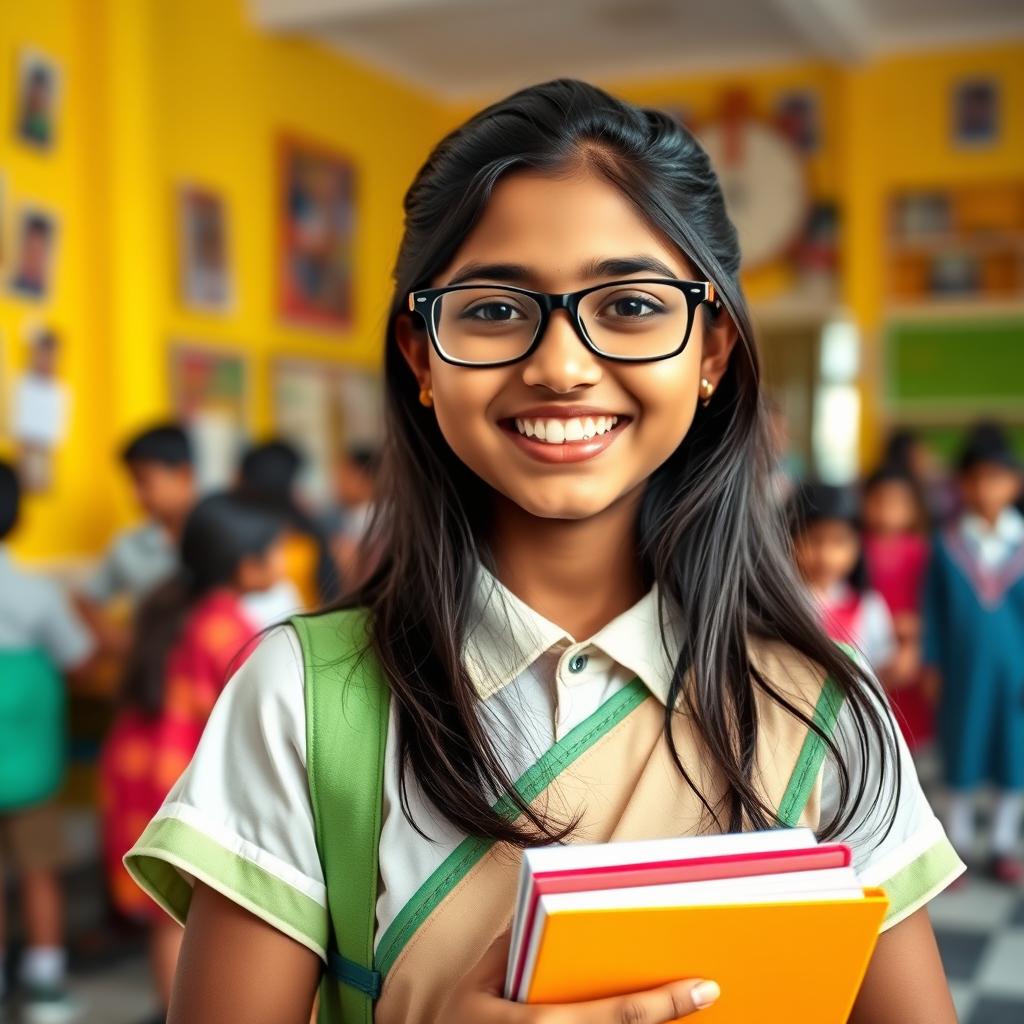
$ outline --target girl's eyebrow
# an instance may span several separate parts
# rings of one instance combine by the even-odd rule
[[[638,273],[650,273],[659,277],[675,279],[677,273],[659,259],[644,255],[599,259],[593,260],[582,266],[578,276],[584,280],[604,279],[627,276]],[[469,281],[487,280],[522,285],[530,283],[535,277],[532,271],[524,265],[504,263],[487,264],[474,262],[466,265],[453,275],[447,285],[452,286]]]
[[[448,285],[452,286],[469,281],[483,280],[496,281],[513,284],[527,284],[532,280],[533,276],[529,268],[516,264],[500,263],[488,264],[473,262],[463,267],[449,280]]]

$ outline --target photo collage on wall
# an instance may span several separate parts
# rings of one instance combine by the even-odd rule
[[[59,331],[39,316],[53,302],[58,272],[59,216],[45,198],[33,195],[30,199],[17,192],[11,177],[0,174],[0,275],[8,296],[31,313],[29,319],[7,334],[0,350],[0,435],[5,451],[11,450],[25,491],[32,493],[49,492],[54,482],[53,457],[67,432],[71,396],[59,376],[62,342]],[[56,60],[34,48],[18,49],[14,63],[13,102],[8,116],[13,145],[32,159],[47,161],[58,158],[62,73]]]
[[[353,324],[355,193],[354,168],[347,158],[325,146],[282,134],[275,143],[274,218],[275,317],[281,325],[337,334]],[[281,357],[270,360],[274,432],[296,444],[307,460],[301,485],[311,506],[325,505],[330,500],[335,459],[351,445],[375,447],[379,444],[380,387],[377,375],[326,360],[300,360]],[[201,486],[224,487],[251,432],[250,403],[254,367],[249,353],[193,339],[171,343],[172,404],[176,414],[190,427],[196,446]],[[224,193],[210,183],[181,182],[176,192],[177,294],[183,310],[204,314],[231,315],[239,306],[238,283],[232,264],[234,247],[229,208]]]

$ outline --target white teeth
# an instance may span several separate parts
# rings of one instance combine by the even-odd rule
[[[608,432],[618,424],[618,416],[605,416],[589,417],[584,418],[554,419],[539,419],[515,418],[515,427],[522,436],[532,437],[550,444],[559,444],[589,439]]]

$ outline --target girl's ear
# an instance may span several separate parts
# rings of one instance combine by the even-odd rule
[[[429,340],[425,329],[416,317],[404,313],[396,319],[395,327],[396,339],[400,350],[416,379],[421,390],[430,387]]]
[[[726,370],[730,356],[738,337],[738,330],[732,318],[722,305],[715,318],[704,320],[701,362],[701,377],[706,378],[713,387],[717,387]]]

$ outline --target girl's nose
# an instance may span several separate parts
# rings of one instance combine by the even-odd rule
[[[557,393],[569,393],[579,388],[592,386],[600,380],[603,372],[599,358],[587,348],[578,335],[567,311],[557,309],[549,319],[545,332],[538,347],[529,359],[524,362],[522,373],[523,381],[529,386],[540,386]]]

